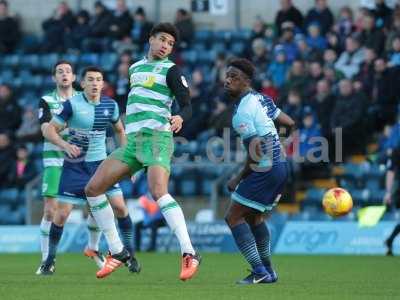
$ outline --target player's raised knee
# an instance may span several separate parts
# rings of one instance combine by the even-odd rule
[[[101,194],[101,192],[97,186],[92,181],[88,181],[90,182],[85,186],[85,192],[86,196],[91,197],[95,197]]]

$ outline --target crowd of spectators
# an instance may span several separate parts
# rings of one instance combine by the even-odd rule
[[[313,7],[304,14],[289,0],[280,0],[280,8],[273,23],[267,23],[260,17],[256,17],[250,34],[242,41],[243,46],[233,54],[249,58],[255,65],[258,72],[253,84],[257,90],[269,96],[298,123],[297,147],[288,147],[289,156],[296,154],[305,158],[310,149],[318,145],[310,141],[314,137],[324,137],[334,146],[335,128],[342,128],[343,154],[365,153],[368,143],[376,141],[379,133],[387,131],[397,121],[400,87],[400,6],[388,7],[383,0],[376,0],[373,9],[361,7],[356,11],[345,5],[336,13],[330,9],[328,0],[315,0]],[[115,9],[111,10],[100,1],[96,1],[92,12],[84,10],[74,12],[65,1],[60,3],[52,16],[42,22],[43,36],[34,53],[52,53],[78,55],[86,53],[118,53],[118,61],[104,92],[116,99],[123,112],[129,90],[128,69],[133,60],[146,51],[146,43],[153,24],[142,7],[129,10],[125,0],[117,0]],[[188,60],[186,54],[199,49],[212,50],[216,45],[197,40],[195,23],[190,12],[180,8],[176,13],[175,22],[181,36],[174,59],[189,79],[194,113],[183,129],[182,135],[190,140],[196,140],[205,132],[220,135],[225,127],[229,127],[234,107],[223,92],[223,83],[227,62],[232,55],[231,51],[218,51],[208,66]],[[36,107],[27,105],[22,109],[9,86],[0,84],[0,157],[9,164],[3,164],[0,173],[1,185],[16,184],[23,178],[31,178],[31,172],[21,175],[27,167],[34,168],[24,150],[32,150],[40,139],[40,130],[35,117]],[[7,1],[0,1],[0,53],[11,54],[17,51],[21,36],[18,19],[9,14]],[[19,161],[26,161],[23,168]],[[236,43],[232,38],[229,43]],[[214,40],[217,44],[222,41]]]

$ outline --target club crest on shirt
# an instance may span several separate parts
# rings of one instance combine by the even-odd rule
[[[161,72],[163,68],[163,67],[158,65],[154,67],[153,70],[154,73],[161,73]]]
[[[105,109],[103,113],[105,117],[106,116],[109,116],[110,113],[108,109]]]

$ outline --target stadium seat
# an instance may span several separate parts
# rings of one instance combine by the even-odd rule
[[[193,66],[196,63],[197,59],[197,55],[196,51],[192,50],[186,50],[181,53],[181,56],[185,63],[187,63]]]
[[[14,74],[12,70],[8,69],[5,69],[1,71],[0,76],[0,81],[1,83],[11,85],[14,80]]]
[[[18,203],[19,198],[18,195],[18,190],[15,188],[7,188],[5,189],[1,189],[0,192],[0,203],[9,204],[14,204]]]
[[[39,49],[40,45],[40,41],[38,37],[36,35],[28,34],[25,33],[22,37],[18,47],[23,53],[33,53],[37,51]]]
[[[21,55],[19,54],[9,54],[11,55],[6,55],[3,60],[3,67],[6,68],[18,69],[21,65]]]
[[[217,42],[212,44],[211,49],[217,52],[218,53],[225,53],[227,49],[226,44],[222,42]]]
[[[219,30],[214,32],[214,39],[215,41],[224,42],[225,44],[230,43],[230,42],[232,38],[232,31],[228,30]]]
[[[115,53],[102,53],[100,57],[100,64],[104,71],[107,72],[111,72],[111,71],[115,72],[118,61],[118,55]]]
[[[231,45],[230,50],[234,55],[238,56],[242,55],[245,49],[245,43],[243,42],[235,42]]]
[[[309,189],[308,189],[306,193],[305,204],[315,204],[320,205],[324,194],[325,193],[325,189],[313,188]]]
[[[55,53],[51,53],[49,54],[45,54],[40,56],[40,65],[43,71],[46,72],[50,73],[52,71],[53,67],[55,64],[59,59],[59,55]]]
[[[79,60],[79,64],[83,66],[96,65],[98,65],[100,60],[99,54],[95,53],[85,53],[81,55]]]
[[[241,29],[232,32],[232,39],[235,41],[248,41],[251,37],[252,32],[251,31],[250,29]]]
[[[71,63],[75,66],[78,63],[79,59],[79,55],[75,54],[68,53],[63,55],[62,55],[61,59],[64,60],[65,60]]]
[[[132,198],[133,186],[133,185],[131,181],[132,180],[126,179],[119,182],[121,190],[122,190],[124,197],[124,198],[128,199]]]
[[[209,41],[212,37],[212,32],[209,30],[197,30],[195,33],[195,41],[201,42],[205,42]]]
[[[192,178],[182,178],[184,179],[180,180],[180,192],[182,196],[193,196],[197,194],[196,187],[196,181]]]
[[[38,70],[40,65],[39,55],[35,54],[26,54],[21,57],[21,62],[23,67],[34,71]]]

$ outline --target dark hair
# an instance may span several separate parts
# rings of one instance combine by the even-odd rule
[[[1,0],[0,3],[1,4],[2,4],[6,7],[8,7],[8,2],[5,0]]]
[[[228,66],[234,67],[240,70],[244,73],[252,80],[255,73],[255,68],[253,64],[248,60],[244,58],[236,58],[234,59],[233,59],[228,62]]]
[[[177,42],[179,38],[179,34],[178,30],[173,24],[169,23],[160,23],[155,26],[152,29],[150,33],[150,36],[155,36],[159,33],[165,33],[169,34],[174,37],[175,41],[176,42]]]
[[[83,69],[81,74],[81,78],[84,79],[87,73],[90,72],[97,72],[102,74],[103,78],[104,78],[104,72],[100,67],[94,66],[89,66]]]
[[[52,74],[54,75],[56,74],[56,70],[59,65],[66,64],[70,66],[71,66],[72,71],[74,74],[74,67],[72,63],[66,60],[60,60],[56,62],[53,67]]]

